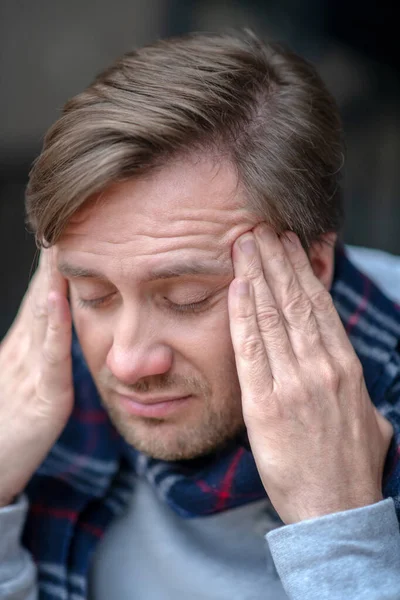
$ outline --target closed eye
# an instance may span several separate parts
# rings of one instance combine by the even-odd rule
[[[78,298],[77,301],[79,307],[82,308],[99,308],[107,304],[112,298],[115,294],[115,292],[112,293],[98,298],[88,299]]]
[[[169,309],[181,313],[195,313],[200,312],[206,308],[210,298],[208,297],[196,302],[186,303],[177,303],[173,302],[166,297],[164,297]],[[108,305],[116,293],[114,292],[98,298],[87,299],[81,298],[77,299],[78,307],[86,309],[88,308],[93,309],[101,308]]]
[[[192,313],[201,312],[206,307],[209,302],[209,297],[197,302],[185,303],[181,304],[172,302],[167,298],[165,298],[168,304],[169,308],[176,312],[185,313]]]

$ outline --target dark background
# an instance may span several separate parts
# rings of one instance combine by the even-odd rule
[[[222,31],[232,27],[250,27],[265,38],[287,42],[296,50],[314,62],[339,103],[346,133],[345,201],[347,217],[344,235],[345,242],[381,249],[400,254],[400,212],[398,206],[398,193],[400,182],[400,89],[397,22],[394,17],[394,2],[380,2],[331,0],[239,0],[228,2],[216,0],[67,0],[0,0],[0,218],[1,270],[0,339],[10,325],[29,279],[35,252],[34,243],[24,226],[24,192],[30,165],[40,150],[44,132],[57,117],[65,101],[88,84],[95,74],[123,52],[158,38],[194,30]]]

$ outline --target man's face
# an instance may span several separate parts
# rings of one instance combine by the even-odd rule
[[[170,460],[191,458],[215,450],[243,430],[240,390],[230,337],[227,304],[228,287],[233,278],[231,255],[232,244],[239,235],[255,226],[256,220],[245,208],[245,202],[234,171],[228,164],[216,165],[205,160],[191,161],[172,164],[146,178],[134,179],[111,187],[89,202],[71,221],[59,244],[59,267],[69,281],[74,322],[84,354],[105,406],[118,430],[130,444],[153,457]]]

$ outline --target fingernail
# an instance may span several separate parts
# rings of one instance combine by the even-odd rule
[[[276,234],[271,228],[271,227],[265,224],[261,224],[257,227],[256,231],[261,238],[267,241],[271,241],[276,239],[277,235]]]
[[[238,280],[236,285],[237,293],[240,296],[248,296],[249,294],[249,284],[247,280]]]
[[[253,237],[247,237],[240,241],[240,247],[244,254],[248,255],[249,256],[254,255],[256,252],[256,245],[254,240]]]

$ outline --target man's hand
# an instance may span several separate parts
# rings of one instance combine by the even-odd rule
[[[229,309],[231,333],[242,394],[243,413],[255,461],[266,491],[283,521],[289,523],[374,503],[382,499],[382,476],[385,459],[393,432],[391,424],[375,410],[367,391],[361,366],[334,307],[331,296],[314,274],[306,254],[296,236],[291,233],[281,239],[265,225],[258,225],[252,233],[246,233],[235,242],[233,252],[235,278],[229,290]]]
[[[43,460],[65,425],[73,407],[73,393],[71,355],[71,318],[67,297],[67,284],[56,270],[54,263],[54,250],[42,250],[41,263],[31,282],[15,321],[0,347],[0,507],[9,504],[24,488],[34,472]]]

